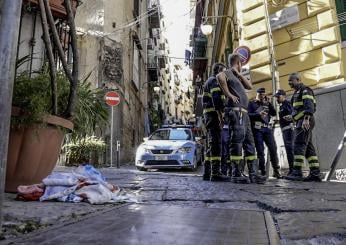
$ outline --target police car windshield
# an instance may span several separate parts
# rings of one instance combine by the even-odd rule
[[[164,129],[158,130],[152,134],[149,140],[191,140],[192,138],[191,131],[187,129],[181,129],[177,128],[179,129]]]

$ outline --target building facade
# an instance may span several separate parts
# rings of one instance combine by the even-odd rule
[[[129,162],[134,159],[137,146],[143,141],[143,137],[148,136],[151,132],[162,124],[164,120],[170,113],[169,106],[170,94],[170,73],[168,56],[169,52],[168,42],[163,35],[162,30],[164,23],[159,0],[140,0],[127,1],[117,0],[93,1],[84,1],[77,12],[76,19],[79,37],[81,77],[86,76],[92,71],[91,77],[95,87],[104,87],[109,90],[117,90],[121,96],[121,101],[119,105],[113,108],[114,114],[112,119],[114,124],[113,140],[113,149],[117,149],[117,144],[120,143],[120,162]],[[108,143],[110,139],[110,128],[101,131]],[[109,161],[109,153],[106,153],[106,162]]]
[[[249,72],[254,88],[249,94],[250,99],[254,97],[256,88],[265,87],[269,94],[274,90],[280,88],[285,89],[289,94],[293,92],[288,84],[288,75],[293,72],[299,72],[302,76],[304,83],[312,87],[317,95],[318,110],[316,116],[318,120],[316,127],[315,139],[323,169],[328,168],[337,149],[345,128],[346,111],[342,108],[345,103],[345,70],[346,66],[345,31],[344,21],[345,5],[344,1],[335,0],[242,0],[227,1],[223,0],[205,0],[203,7],[203,14],[199,20],[214,27],[211,34],[207,36],[208,40],[206,56],[209,66],[215,62],[227,62],[227,56],[240,46],[247,46],[251,51],[251,58],[249,63],[245,68]],[[204,75],[211,71],[206,67]]]

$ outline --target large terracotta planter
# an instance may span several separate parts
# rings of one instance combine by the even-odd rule
[[[11,128],[9,140],[5,189],[6,192],[16,192],[17,187],[20,185],[29,185],[41,182],[43,178],[50,174],[56,165],[61,149],[65,133],[61,128],[72,129],[74,128],[72,122],[62,118],[54,116],[46,116],[43,120],[45,124],[39,125],[32,127],[18,130]],[[18,109],[12,110],[12,115],[18,115]]]

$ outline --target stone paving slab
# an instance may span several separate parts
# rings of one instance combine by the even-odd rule
[[[308,183],[271,179],[264,185],[250,184],[246,185],[227,183],[203,182],[199,173],[180,171],[155,171],[142,172],[132,169],[100,169],[109,181],[134,194],[146,204],[200,208],[206,209],[212,208],[246,210],[269,211],[273,218],[283,244],[324,244],[346,244],[346,198],[345,183]],[[24,222],[27,218],[34,219],[41,223],[53,225],[62,220],[75,220],[75,216],[83,216],[93,212],[97,213],[114,207],[106,205],[93,206],[85,203],[77,204],[71,204],[51,202],[18,202],[6,196],[6,205],[4,211],[7,221]]]
[[[78,225],[68,225],[36,234],[26,236],[14,241],[15,244],[110,244],[148,244],[153,245],[160,244],[189,244],[187,245],[208,244],[231,245],[280,244],[279,239],[274,226],[269,220],[273,219],[262,211],[251,211],[230,209],[198,208],[189,208],[178,206],[152,205],[129,205],[103,213],[100,215],[87,218],[79,222]]]

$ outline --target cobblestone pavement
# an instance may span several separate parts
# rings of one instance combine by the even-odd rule
[[[270,179],[265,185],[247,185],[227,183],[220,183],[201,181],[200,170],[196,173],[185,171],[160,171],[140,172],[129,167],[124,169],[101,169],[109,182],[113,183],[136,195],[144,204],[198,208],[211,208],[245,210],[269,211],[272,215],[282,244],[346,244],[346,200],[345,183],[314,183],[292,182],[285,180]],[[49,202],[45,203],[35,202],[18,202],[13,200],[13,196],[8,194],[4,209],[6,223],[7,227],[22,225],[24,220],[31,220],[35,225],[32,230],[63,222],[82,219],[88,215],[107,210],[115,209],[117,205],[109,205],[93,206],[85,203],[75,204]]]

